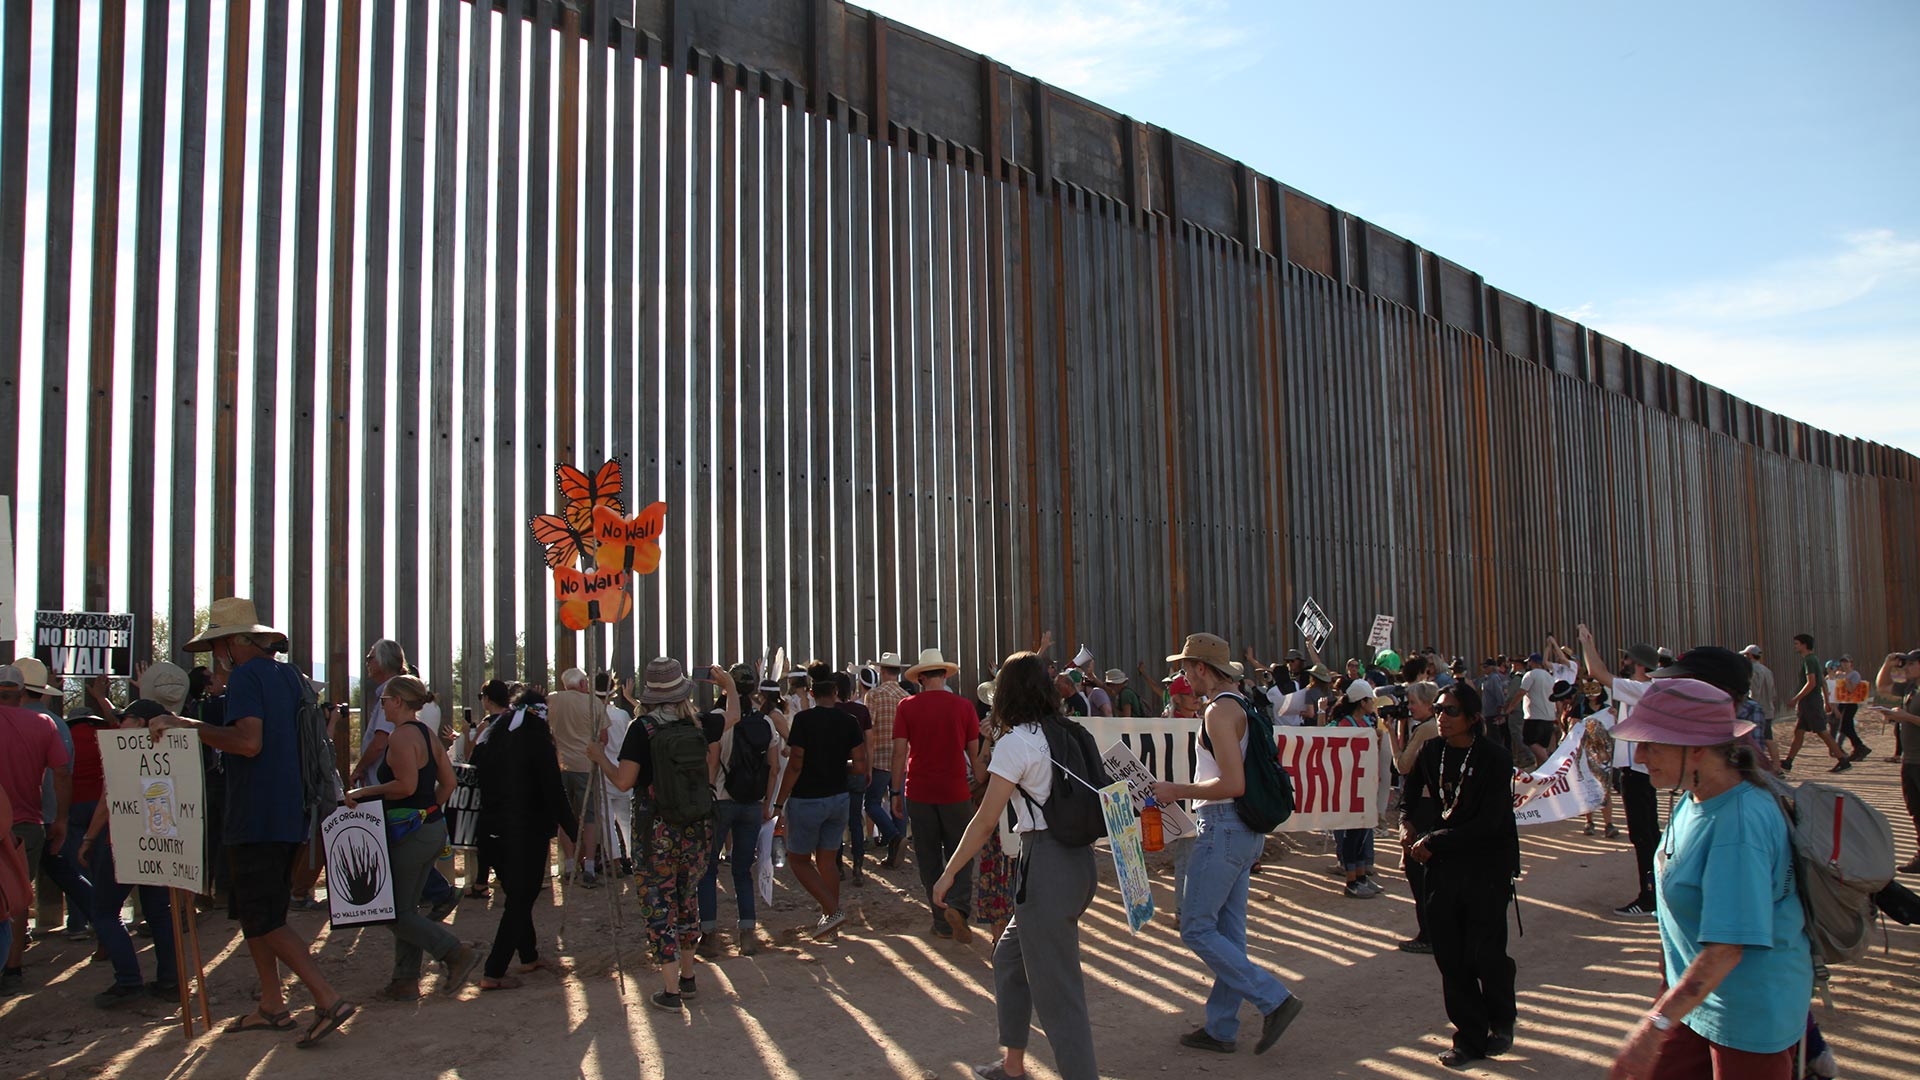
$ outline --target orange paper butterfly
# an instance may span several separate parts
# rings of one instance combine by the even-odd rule
[[[657,539],[664,530],[665,502],[654,502],[630,520],[621,518],[618,513],[604,507],[594,510],[592,541],[596,546],[595,558],[597,567],[603,571],[634,571],[641,574],[650,574],[659,566],[661,552]]]
[[[623,471],[618,461],[610,459],[600,466],[591,477],[575,467],[563,464],[556,466],[559,493],[566,502],[563,513],[574,531],[583,536],[592,536],[594,511],[602,507],[624,514],[625,506],[620,497],[623,484]]]
[[[572,631],[583,630],[593,622],[616,623],[632,612],[633,599],[626,589],[625,571],[589,573],[558,566],[553,572],[556,598],[560,600],[559,614],[562,625]]]
[[[548,514],[535,516],[529,523],[534,539],[545,548],[544,558],[547,565],[556,569],[577,566],[583,558],[593,555],[594,543],[590,538],[591,533],[575,529],[566,517]]]

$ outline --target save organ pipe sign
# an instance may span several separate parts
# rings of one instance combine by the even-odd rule
[[[391,864],[382,801],[363,801],[352,807],[342,805],[322,822],[321,831],[326,857],[326,876],[331,926],[338,927],[395,921],[396,915]]]
[[[100,732],[99,741],[109,814],[109,830],[116,878],[123,884],[143,884],[201,892],[205,885],[205,823],[204,778],[199,735],[193,731],[177,729],[162,732],[156,740],[144,729],[108,729]]]

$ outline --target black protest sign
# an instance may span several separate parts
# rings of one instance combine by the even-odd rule
[[[447,825],[450,847],[470,849],[477,847],[477,827],[479,822],[480,792],[477,770],[473,765],[455,764],[456,788],[442,809]]]
[[[103,675],[120,678],[133,678],[133,657],[134,619],[131,613],[35,611],[33,655],[45,663],[51,675],[81,678]]]

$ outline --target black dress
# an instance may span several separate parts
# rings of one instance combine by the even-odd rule
[[[1512,807],[1510,754],[1478,733],[1469,748],[1451,747],[1438,738],[1423,747],[1408,782],[1401,818],[1426,845],[1432,856],[1425,866],[1424,922],[1442,980],[1447,1015],[1456,1029],[1452,1044],[1460,1051],[1481,1057],[1494,1037],[1510,1042],[1516,1018],[1515,964],[1507,954],[1506,908],[1513,896],[1512,881],[1519,873],[1518,830]]]
[[[481,804],[477,829],[483,857],[505,891],[505,907],[484,971],[489,979],[503,977],[515,951],[524,964],[539,958],[531,911],[545,875],[549,844],[557,829],[574,839],[578,826],[562,785],[556,746],[543,713],[536,709],[522,709],[495,717],[484,740],[476,744],[469,758],[478,775]]]

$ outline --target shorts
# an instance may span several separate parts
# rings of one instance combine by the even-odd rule
[[[786,827],[786,846],[789,853],[795,855],[807,855],[819,850],[837,850],[848,826],[850,803],[845,794],[815,799],[790,799],[783,810]]]
[[[593,772],[562,771],[563,789],[578,822],[582,828],[597,821],[596,809],[599,799],[592,797]]]
[[[13,825],[12,830],[13,837],[22,845],[29,879],[36,877],[44,851],[46,838],[46,830],[44,825],[32,822]]]
[[[1558,741],[1556,726],[1552,721],[1536,719],[1526,719],[1523,726],[1523,739],[1529,745],[1553,747]]]
[[[229,900],[229,915],[240,922],[244,938],[260,937],[284,927],[292,895],[292,877],[298,844],[282,842],[256,842],[226,845],[232,879]]]
[[[1820,734],[1826,732],[1828,725],[1828,719],[1822,700],[1812,697],[1808,697],[1800,700],[1796,707],[1797,713],[1796,730],[1812,734]]]

